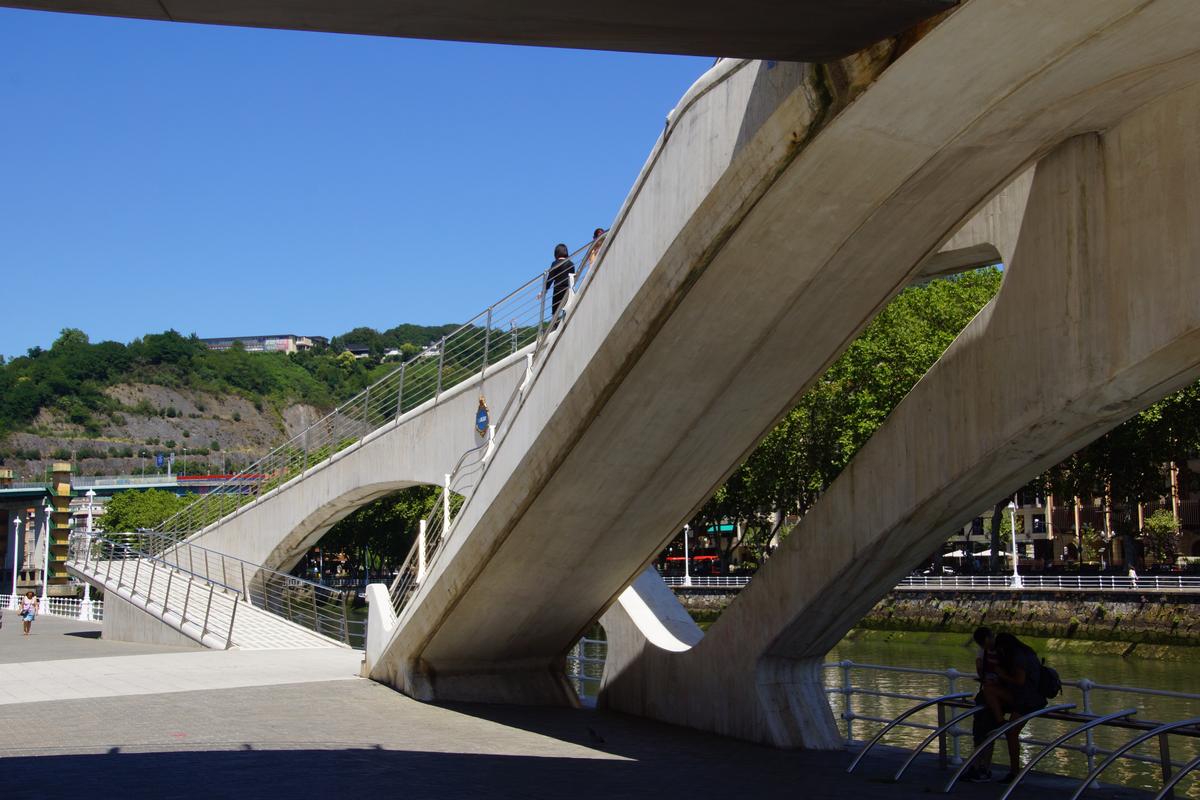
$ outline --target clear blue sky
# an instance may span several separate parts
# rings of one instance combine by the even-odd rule
[[[713,61],[706,59],[480,45],[175,24],[0,9],[0,274],[3,280],[0,353],[11,355],[51,343],[62,326],[82,327],[94,340],[124,340],[170,328],[203,336],[286,332],[333,335],[360,324],[384,329],[401,322],[432,324],[464,320],[547,265],[558,240],[576,246],[611,222],[679,96]]]

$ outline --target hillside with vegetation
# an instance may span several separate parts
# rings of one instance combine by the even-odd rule
[[[311,350],[290,354],[208,349],[198,338],[173,331],[146,335],[127,344],[111,341],[95,343],[80,329],[65,329],[49,349],[33,348],[25,355],[0,361],[0,463],[29,480],[43,474],[52,460],[73,460],[80,472],[98,474],[137,472],[161,454],[177,453],[177,472],[219,472],[253,461],[285,437],[304,428],[335,405],[351,397],[395,367],[396,363],[458,326],[401,326],[382,332],[360,327]],[[370,349],[368,358],[356,358],[344,348],[355,345]]]

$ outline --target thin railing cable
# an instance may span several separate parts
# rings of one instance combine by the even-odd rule
[[[536,342],[555,320],[549,319],[549,272],[543,272],[436,342],[427,347],[310,426],[173,515],[155,529],[178,540],[197,533],[289,481],[305,477],[328,462],[338,453],[407,413],[429,402],[435,403],[457,385],[483,375],[494,363]],[[603,245],[598,239],[570,254],[575,259]]]

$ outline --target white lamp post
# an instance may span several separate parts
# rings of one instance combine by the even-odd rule
[[[90,488],[85,494],[88,500],[86,522],[86,546],[90,551],[93,529],[94,500],[96,496],[94,489]],[[87,621],[92,621],[92,604],[90,594],[90,583],[84,580],[84,593],[80,608],[80,619]]]
[[[18,511],[13,520],[13,552],[12,563],[12,589],[10,603],[10,608],[15,609],[18,607],[17,602],[17,595],[18,573],[21,565],[20,560],[20,531],[21,521],[20,514]]]
[[[1022,588],[1022,581],[1018,571],[1018,558],[1017,543],[1016,539],[1017,535],[1015,520],[1015,512],[1017,508],[1014,495],[1014,500],[1009,503],[1008,508],[1010,512],[1011,535],[1012,545],[1013,571],[1011,583],[1011,588]]]
[[[52,521],[50,500],[47,498],[43,501],[44,519],[43,560],[41,606],[42,611],[47,611],[49,600],[48,596],[49,562],[51,541]]]
[[[690,560],[689,541],[690,525],[685,523],[684,532],[684,565],[685,571],[683,586],[688,587],[692,586],[690,572]]]

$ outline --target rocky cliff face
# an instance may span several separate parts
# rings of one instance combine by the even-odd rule
[[[143,466],[153,472],[154,453],[174,452],[177,458],[208,466],[213,473],[251,463],[277,445],[314,423],[325,412],[309,405],[295,404],[280,409],[233,394],[220,395],[148,384],[118,384],[105,391],[120,407],[101,421],[100,429],[91,431],[71,422],[60,412],[43,410],[28,432],[12,433],[0,444],[5,466],[13,468],[18,480],[37,480],[55,460],[72,460],[78,474],[126,474],[140,472]]]

